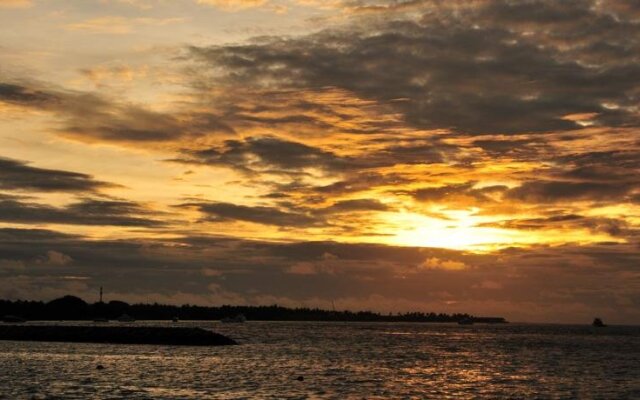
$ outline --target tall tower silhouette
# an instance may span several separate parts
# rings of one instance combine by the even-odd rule
[[[99,302],[102,303],[103,301],[103,288],[104,287],[100,286],[100,298]]]

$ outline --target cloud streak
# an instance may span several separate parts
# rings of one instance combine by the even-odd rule
[[[165,223],[152,218],[152,214],[141,206],[132,202],[112,200],[87,199],[61,207],[56,207],[9,198],[0,199],[0,222],[7,222],[25,224],[43,223],[56,224],[100,226],[145,227],[159,227],[165,225]]]
[[[24,162],[6,158],[0,158],[0,189],[9,190],[35,191],[48,192],[95,192],[101,189],[118,186],[113,184],[96,180],[92,176],[81,173],[59,170],[33,167]]]

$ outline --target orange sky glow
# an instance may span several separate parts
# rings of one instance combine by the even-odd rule
[[[0,0],[0,292],[0,298],[49,299],[69,292],[93,300],[100,285],[121,300],[208,304],[271,304],[393,311],[466,312],[532,321],[588,321],[598,314],[611,322],[640,321],[640,62],[640,6],[624,0],[550,1],[441,1],[161,0]]]

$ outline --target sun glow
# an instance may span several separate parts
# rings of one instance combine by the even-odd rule
[[[438,210],[439,217],[425,215],[409,212],[398,213],[390,215],[387,222],[390,226],[394,226],[394,233],[388,244],[408,246],[444,248],[477,252],[488,252],[510,247],[520,247],[536,245],[559,245],[571,243],[582,244],[601,242],[615,242],[624,243],[623,239],[613,237],[605,233],[592,232],[585,229],[561,229],[527,230],[511,229],[488,225],[500,221],[496,217],[477,215],[478,208],[472,208],[465,210]]]
[[[506,243],[510,243],[514,241],[509,232],[503,229],[477,226],[487,221],[487,218],[474,215],[478,209],[470,209],[468,210],[448,210],[440,212],[443,218],[437,218],[409,212],[394,214],[390,219],[389,223],[398,227],[391,243],[408,246],[433,247],[456,249],[464,249],[480,251],[488,251],[500,247],[505,247]]]

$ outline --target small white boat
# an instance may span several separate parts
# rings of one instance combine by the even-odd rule
[[[237,314],[236,316],[232,317],[226,317],[221,319],[220,321],[223,323],[242,323],[246,322],[247,319],[246,318],[243,314]]]

